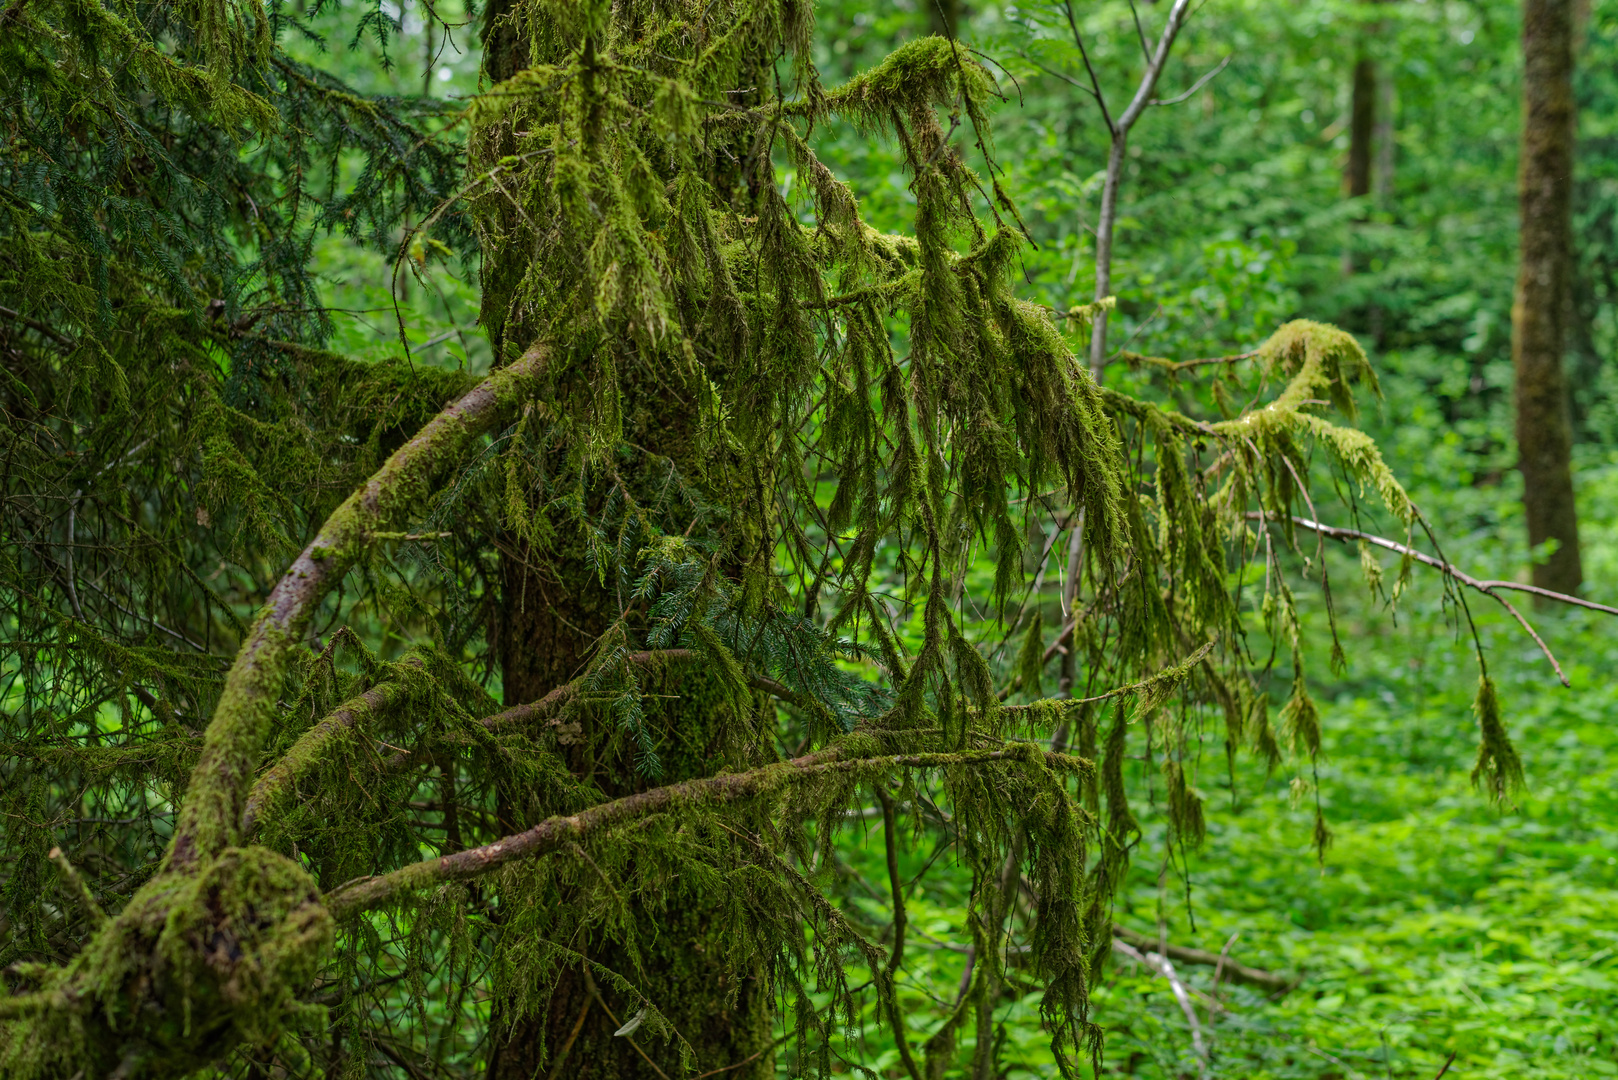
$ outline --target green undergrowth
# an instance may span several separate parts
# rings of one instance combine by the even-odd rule
[[[1431,572],[1419,572],[1394,618],[1368,597],[1351,547],[1327,554],[1349,667],[1337,676],[1322,667],[1310,673],[1324,728],[1318,794],[1334,839],[1321,865],[1312,850],[1313,795],[1294,796],[1295,769],[1284,762],[1267,778],[1261,761],[1238,755],[1233,796],[1218,725],[1209,725],[1196,784],[1207,799],[1208,838],[1202,848],[1165,866],[1166,810],[1160,781],[1152,807],[1137,806],[1145,831],[1116,911],[1119,924],[1174,944],[1229,954],[1246,965],[1294,974],[1302,982],[1278,1001],[1246,986],[1214,986],[1211,968],[1181,964],[1211,1056],[1209,1077],[1432,1078],[1454,1053],[1448,1076],[1566,1078],[1618,1075],[1618,741],[1617,622],[1599,613],[1522,610],[1535,624],[1574,684],[1563,690],[1542,654],[1491,599],[1469,594],[1527,780],[1514,808],[1499,812],[1468,780],[1477,749],[1476,667]],[[915,1046],[937,1028],[956,996],[971,937],[963,919],[968,878],[939,870],[951,860],[935,829],[902,836],[901,872],[907,881],[935,856],[934,871],[909,895],[910,936],[900,989]],[[1444,485],[1461,462],[1431,425],[1424,444],[1410,426],[1396,471],[1419,478],[1414,492],[1456,564],[1479,577],[1512,579],[1526,558],[1511,473],[1502,486]],[[1104,1075],[1199,1076],[1187,1020],[1164,979],[1116,957],[1094,991],[1095,1017],[1108,1033]],[[1618,555],[1618,466],[1590,449],[1580,474],[1581,518],[1592,600],[1618,602],[1610,568]],[[1031,987],[1026,998],[1004,998],[998,1007],[1000,1076],[1055,1076]],[[849,833],[847,902],[875,935],[889,922],[881,823]],[[903,1076],[889,1033],[869,1025],[860,1039],[841,1047],[844,1075]],[[1329,644],[1318,584],[1297,588],[1306,630],[1322,653]],[[963,1032],[962,1064],[970,1060],[971,1030]],[[1391,581],[1397,560],[1383,559]]]

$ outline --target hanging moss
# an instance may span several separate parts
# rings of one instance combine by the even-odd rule
[[[1473,784],[1484,788],[1493,802],[1504,803],[1522,788],[1524,779],[1521,761],[1505,729],[1494,683],[1487,675],[1480,675],[1478,691],[1473,705],[1480,732],[1480,741],[1477,761],[1471,774]]]
[[[997,82],[957,41],[920,38],[841,87],[823,87],[809,57],[813,9],[801,0],[518,0],[490,5],[489,87],[468,108],[464,156],[427,109],[370,100],[279,53],[263,9],[245,0],[194,0],[161,17],[63,0],[8,7],[0,70],[21,142],[1,169],[23,200],[0,205],[0,339],[7,347],[4,528],[29,542],[0,552],[23,706],[4,718],[6,908],[30,985],[0,1006],[0,1071],[20,1077],[186,1076],[254,1047],[293,1073],[361,1071],[391,1008],[454,1032],[487,999],[508,1020],[583,1000],[633,1004],[635,1036],[690,1067],[717,1067],[681,1036],[684,982],[708,981],[725,1008],[747,1002],[752,1069],[768,1072],[769,1000],[794,1001],[799,1060],[829,1073],[832,1032],[857,1016],[849,970],[864,965],[891,1020],[898,952],[871,940],[832,899],[841,830],[868,797],[948,814],[980,964],[959,1005],[910,1063],[942,1076],[968,1017],[992,1021],[1009,898],[1029,876],[1028,967],[1063,1075],[1100,1054],[1089,989],[1109,953],[1112,903],[1140,834],[1124,764],[1152,742],[1176,840],[1197,843],[1208,828],[1194,749],[1204,709],[1223,712],[1227,752],[1319,757],[1323,737],[1284,549],[1299,551],[1315,449],[1410,534],[1421,518],[1370,440],[1350,425],[1376,374],[1350,334],[1301,319],[1279,328],[1254,357],[1275,395],[1208,421],[1097,385],[1047,311],[1015,295],[1013,272],[1027,235],[997,179],[987,109]],[[398,362],[360,365],[319,350],[330,329],[308,266],[315,229],[340,227],[392,250],[407,219],[415,251],[478,247],[495,372],[484,380]],[[139,886],[107,923],[83,926],[39,905],[52,814],[79,798],[129,811],[131,826],[85,887]],[[850,187],[816,156],[817,133],[841,125],[895,145],[916,211],[902,235],[870,228]],[[1029,517],[1057,503],[1073,511],[1052,530],[1080,529],[1059,625],[1027,592]],[[1476,781],[1504,800],[1523,773],[1484,678]],[[550,648],[568,670],[535,701],[494,702],[495,676]],[[1263,562],[1261,617],[1274,653],[1257,664],[1231,567]],[[352,193],[319,196],[309,164],[360,150],[368,162]],[[138,200],[105,178],[135,176],[135,146],[167,148]],[[1283,648],[1292,662],[1291,694],[1273,730],[1266,677]],[[1046,662],[1065,649],[1075,681],[1063,700],[1044,697]],[[327,1039],[302,999],[319,972],[333,1006]],[[1005,649],[972,636],[971,611],[1004,617]],[[64,965],[37,964],[48,930],[81,946]],[[566,1065],[564,1045],[538,1039],[525,1069]],[[1031,744],[1067,728],[1078,757]],[[551,639],[510,640],[516,626],[548,626]],[[1316,850],[1331,840],[1316,792]],[[1068,312],[1079,328],[1112,303]],[[235,596],[269,597],[255,619]]]

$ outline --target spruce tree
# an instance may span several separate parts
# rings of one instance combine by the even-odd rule
[[[1110,905],[1138,836],[1125,761],[1148,753],[1179,844],[1201,840],[1200,730],[1216,722],[1228,749],[1308,766],[1321,747],[1288,550],[1324,585],[1310,464],[1414,534],[1423,520],[1353,418],[1376,376],[1353,337],[1315,322],[1285,324],[1250,358],[1261,396],[1209,420],[1100,386],[1073,352],[1101,304],[1057,313],[1019,299],[1012,284],[1026,233],[999,179],[988,115],[1000,87],[975,54],[948,36],[916,39],[841,87],[823,87],[810,60],[811,6],[798,0],[501,0],[485,12],[486,87],[458,125],[420,101],[368,99],[281,51],[295,17],[248,1],[12,0],[0,46],[8,136],[0,188],[5,666],[3,1074],[16,1077],[418,1073],[412,1056],[469,1039],[493,1076],[766,1076],[787,1052],[804,1072],[829,1071],[832,1037],[875,994],[912,1080],[956,1066],[962,1033],[975,1029],[981,1067],[1010,967],[1044,989],[1043,1017],[1066,1075],[1101,1053],[1087,992],[1110,947]],[[493,369],[485,376],[334,357],[311,265],[312,237],[337,227],[423,262],[439,249],[477,249]],[[838,850],[869,806],[894,852],[905,824],[938,833],[972,881],[973,974],[946,1024],[915,1041],[893,993],[907,941],[904,880],[890,860],[891,926],[867,932],[839,901]],[[843,125],[897,144],[908,163],[915,227],[902,236],[871,229],[849,187],[816,159],[815,133]],[[1480,779],[1505,798],[1521,772],[1487,677],[1480,681]],[[1070,611],[1031,588],[1069,529],[1082,529]],[[1047,663],[1076,655],[1074,693],[1045,697]],[[1024,550],[1030,520],[1050,530],[1043,552]],[[1211,368],[1125,355],[1170,374]],[[334,161],[365,162],[345,194]],[[1268,719],[1278,656],[1283,707]],[[1417,558],[1407,539],[1396,593]],[[1015,913],[1026,950],[1007,949]]]

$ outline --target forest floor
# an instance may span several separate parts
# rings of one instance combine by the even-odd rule
[[[1220,732],[1210,728],[1197,784],[1207,798],[1208,838],[1188,859],[1166,860],[1163,806],[1136,807],[1145,827],[1116,921],[1155,938],[1216,953],[1226,947],[1240,963],[1298,975],[1298,987],[1274,1001],[1247,987],[1214,984],[1212,969],[1183,964],[1209,1060],[1199,1063],[1186,1017],[1163,977],[1124,962],[1108,965],[1094,992],[1093,1017],[1107,1032],[1104,1074],[1148,1077],[1407,1078],[1473,1078],[1554,1078],[1618,1074],[1618,723],[1618,620],[1597,613],[1524,607],[1574,684],[1562,689],[1542,654],[1491,599],[1469,595],[1528,783],[1512,808],[1498,810],[1468,781],[1477,748],[1476,665],[1432,574],[1416,577],[1394,616],[1367,595],[1351,548],[1329,559],[1348,670],[1333,676],[1321,662],[1310,679],[1325,722],[1318,795],[1335,839],[1320,862],[1311,846],[1313,798],[1293,799],[1291,781],[1308,767],[1284,763],[1271,775],[1246,753],[1238,757],[1233,796]],[[1526,561],[1512,491],[1455,483],[1457,462],[1404,427],[1380,433],[1457,565],[1479,576],[1512,578]],[[964,966],[961,881],[911,898],[912,942],[903,989],[917,1046],[941,1020]],[[1589,598],[1618,602],[1618,463],[1586,459],[1579,478]],[[1001,1076],[1056,1076],[1035,993],[999,1008]],[[892,1040],[874,1029],[843,1050],[850,1062],[898,1076]],[[881,830],[846,855],[864,881],[883,881]],[[1327,627],[1318,587],[1298,597],[1317,656],[1325,657]],[[917,842],[900,859],[907,879],[933,854]],[[886,897],[870,897],[870,920],[885,926]]]

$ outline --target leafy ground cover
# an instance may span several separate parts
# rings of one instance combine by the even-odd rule
[[[1212,969],[1182,964],[1210,1060],[1202,1072],[1188,1021],[1163,977],[1116,958],[1094,995],[1095,1017],[1107,1031],[1105,1075],[1272,1077],[1434,1077],[1445,1067],[1460,1077],[1588,1077],[1618,1073],[1613,1027],[1618,960],[1618,702],[1618,627],[1600,613],[1529,612],[1574,684],[1561,689],[1542,654],[1488,598],[1471,597],[1528,781],[1514,807],[1497,811],[1467,780],[1478,743],[1471,708],[1477,672],[1433,577],[1416,580],[1394,614],[1368,596],[1348,552],[1329,554],[1348,669],[1315,681],[1326,729],[1317,790],[1335,839],[1320,863],[1311,846],[1313,794],[1293,792],[1297,769],[1285,762],[1268,776],[1261,762],[1239,755],[1232,789],[1220,736],[1210,729],[1197,782],[1208,800],[1208,841],[1186,858],[1166,853],[1163,805],[1139,808],[1144,828],[1117,920],[1131,929],[1298,977],[1297,988],[1275,1000],[1247,987],[1215,984]],[[1442,432],[1430,431],[1437,451],[1401,462],[1457,564],[1481,576],[1510,577],[1525,559],[1510,488],[1446,488]],[[905,986],[914,1043],[942,1022],[966,963],[958,894],[944,890],[911,898],[912,924],[922,936],[912,945]],[[1609,569],[1617,552],[1618,462],[1591,460],[1581,472],[1582,516],[1597,600],[1614,601]],[[999,1008],[1000,1075],[1055,1075],[1038,1021],[1036,993]],[[877,828],[849,851],[852,905],[875,927],[886,926],[885,849]],[[848,1070],[899,1076],[894,1046],[871,1029],[846,1051]],[[900,862],[907,880],[936,852],[926,843],[904,841]],[[1327,634],[1317,591],[1302,602],[1311,634]]]

